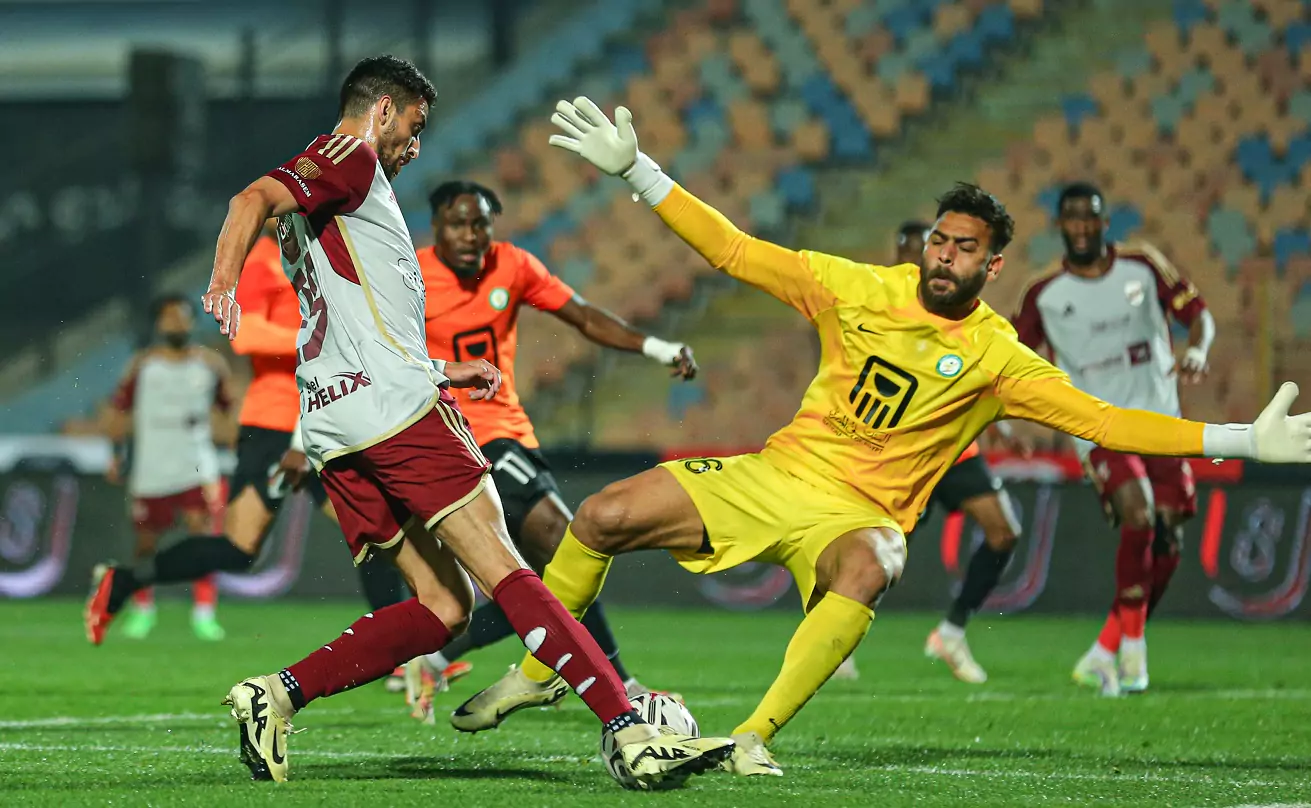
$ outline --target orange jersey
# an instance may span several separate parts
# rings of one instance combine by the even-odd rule
[[[575,296],[574,290],[549,272],[535,256],[507,242],[494,242],[485,258],[483,272],[475,279],[463,280],[445,266],[432,247],[417,253],[426,289],[426,332],[430,356],[451,361],[488,360],[502,372],[502,387],[492,401],[472,400],[466,390],[453,390],[480,446],[499,438],[511,438],[532,449],[539,445],[516,390],[514,361],[517,348],[518,310],[523,303],[545,312],[556,312]]]
[[[980,454],[980,450],[977,441],[971,443],[959,457],[955,463],[958,464],[963,462]]]
[[[250,356],[254,375],[246,395],[239,419],[241,425],[290,432],[294,429],[299,415],[299,396],[295,378],[297,336],[301,320],[298,298],[283,270],[277,240],[262,235],[246,260],[236,292],[236,299],[241,308],[240,328],[232,346],[235,353]]]

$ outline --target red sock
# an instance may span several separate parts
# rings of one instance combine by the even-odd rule
[[[1122,631],[1118,609],[1118,604],[1112,606],[1105,623],[1098,637],[1097,643],[1104,649],[1113,654],[1118,653],[1121,641]]]
[[[451,638],[451,633],[441,620],[414,597],[403,602],[366,615],[358,620],[332,643],[316,650],[304,659],[282,671],[281,678],[294,707],[298,710],[314,699],[335,694],[379,679],[413,658],[440,650]]]
[[[1139,528],[1121,526],[1121,537],[1116,559],[1116,580],[1117,602],[1122,634],[1125,639],[1142,639],[1146,619],[1147,599],[1151,586],[1151,560],[1150,548],[1154,533],[1154,528]]]
[[[494,588],[493,597],[527,648],[540,662],[556,670],[604,724],[633,711],[613,667],[581,624],[571,616],[531,570],[521,569],[509,575]]]
[[[154,596],[153,587],[145,587],[134,593],[132,597],[135,606],[140,609],[149,610],[154,608]]]
[[[1151,579],[1151,585],[1147,609],[1147,617],[1150,618],[1165,592],[1172,577],[1179,565],[1181,559],[1176,549],[1172,548],[1168,554],[1152,556]]]
[[[196,580],[192,585],[193,605],[199,608],[207,608],[211,610],[217,605],[218,587],[214,575],[211,574]]]

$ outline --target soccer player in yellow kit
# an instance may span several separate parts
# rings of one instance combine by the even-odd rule
[[[749,561],[779,564],[795,576],[806,615],[786,649],[781,671],[755,711],[733,733],[738,746],[724,767],[743,775],[782,774],[766,745],[819,689],[867,633],[878,599],[901,575],[906,555],[905,540],[939,480],[988,424],[1002,418],[1029,419],[1121,452],[1254,458],[1268,462],[1311,462],[1311,415],[1287,416],[1297,387],[1286,383],[1254,424],[1212,425],[1112,406],[1073,387],[1064,373],[1021,344],[1009,323],[977,298],[983,284],[999,274],[1014,224],[999,201],[977,187],[961,184],[943,197],[921,263],[881,268],[809,251],[796,252],[752,238],[675,183],[638,149],[629,111],[618,107],[615,125],[587,98],[559,104],[552,121],[565,132],[550,143],[578,154],[608,174],[623,176],[673,231],[721,271],[770,293],[806,316],[818,330],[823,348],[820,366],[796,416],[756,454],[674,461],[612,485],[584,502],[543,577],[548,587],[576,617],[598,596],[614,554],[664,548],[692,573],[718,572]],[[553,701],[555,672],[528,656],[522,666],[462,706],[465,713],[482,716],[487,730],[517,708]]]

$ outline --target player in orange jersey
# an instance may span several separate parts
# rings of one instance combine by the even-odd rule
[[[477,183],[453,180],[436,187],[430,197],[435,246],[417,251],[426,290],[426,329],[430,356],[453,361],[485,359],[502,371],[502,386],[494,400],[477,400],[460,391],[456,395],[483,454],[493,464],[492,475],[503,502],[507,526],[526,561],[538,572],[551,560],[573,515],[564,502],[516,391],[515,378],[519,309],[526,305],[552,314],[577,329],[587,339],[604,347],[643,353],[685,380],[695,377],[697,367],[690,347],[644,334],[612,314],[587,302],[531,254],[510,243],[494,240],[494,219],[503,209],[495,192]],[[494,602],[475,610],[469,630],[427,660],[438,671],[464,654],[514,635],[513,629]],[[621,664],[617,643],[599,604],[593,605],[582,622],[614,666],[630,695],[647,691]],[[458,725],[461,713],[458,709],[451,720]]]

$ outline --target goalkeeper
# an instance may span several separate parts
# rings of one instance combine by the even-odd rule
[[[906,558],[906,539],[939,479],[990,422],[1005,418],[1027,419],[1121,452],[1156,455],[1254,458],[1266,462],[1311,463],[1311,414],[1288,416],[1298,387],[1285,383],[1253,424],[1211,425],[1111,405],[1073,387],[1065,374],[1021,344],[1009,323],[977,298],[985,283],[1000,274],[1014,222],[996,197],[963,183],[941,197],[921,266],[870,266],[815,252],[796,252],[752,238],[671,180],[638,146],[629,110],[619,107],[613,123],[588,98],[559,103],[552,121],[562,130],[550,142],[625,180],[671,229],[717,269],[767,292],[796,309],[816,327],[822,344],[820,367],[796,415],[758,454],[673,461],[609,486],[583,503],[543,577],[549,589],[577,618],[599,594],[613,555],[647,549],[667,549],[689,572],[715,573],[752,560],[788,568],[798,584],[805,616],[784,653],[781,670],[755,711],[733,731],[737,746],[725,767],[742,775],[778,775],[783,772],[767,748],[772,738],[800,710],[866,635],[880,596],[900,578]],[[489,729],[515,709],[557,700],[556,672],[527,656],[522,666],[457,709],[462,729]]]

